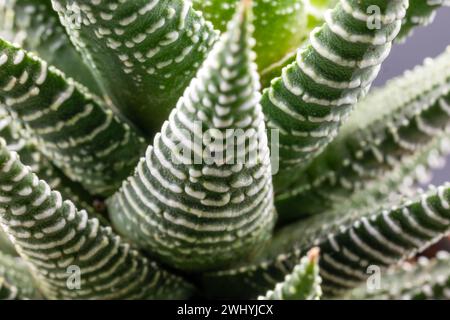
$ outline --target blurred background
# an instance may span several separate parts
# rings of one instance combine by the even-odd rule
[[[388,80],[403,73],[405,70],[413,68],[416,64],[421,64],[426,57],[434,57],[444,51],[447,46],[450,46],[450,8],[446,7],[439,10],[433,23],[425,27],[421,27],[414,29],[414,33],[412,37],[407,38],[404,43],[394,45],[390,55],[384,63],[380,73],[375,83],[375,86],[381,86]],[[433,184],[438,185],[450,180],[450,158],[443,169],[436,171],[433,176]]]
[[[391,53],[383,65],[380,74],[375,82],[375,86],[382,86],[385,82],[391,78],[402,74],[405,70],[413,68],[414,66],[422,63],[425,58],[430,57],[435,57],[445,50],[446,46],[450,46],[450,8],[446,7],[439,10],[433,23],[425,27],[416,28],[412,37],[407,38],[405,43],[400,44],[396,44],[392,49]],[[442,169],[434,170],[432,184],[439,185],[450,180],[450,157],[445,165]],[[422,254],[430,257],[435,255],[436,251],[445,249],[450,252],[450,238],[446,238]]]

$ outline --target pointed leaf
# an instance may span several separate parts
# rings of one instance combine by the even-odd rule
[[[276,188],[291,180],[292,175],[323,150],[326,145],[335,137],[342,120],[346,118],[360,97],[368,91],[391,47],[392,43],[400,28],[406,9],[408,1],[376,1],[346,0],[339,3],[334,10],[326,12],[326,24],[311,33],[309,45],[299,50],[295,62],[284,69],[281,77],[274,80],[269,88],[264,91],[262,103],[271,136],[276,132],[279,136],[279,143],[271,147],[279,149],[279,161],[281,169],[275,181]],[[367,14],[367,7],[377,4],[382,14],[379,28],[372,26],[369,22],[371,15]]]
[[[302,10],[305,12],[307,24],[301,27],[306,28],[300,32],[302,36],[297,42],[297,46],[292,48],[288,53],[287,51],[282,58],[273,62],[265,68],[260,70],[262,88],[266,88],[270,86],[270,82],[281,74],[283,68],[295,62],[297,53],[297,49],[305,45],[312,30],[317,27],[321,26],[324,22],[324,15],[327,9],[332,8],[335,6],[338,0],[296,0],[302,3]],[[262,28],[267,28],[267,26],[263,26]],[[275,36],[278,34],[274,33],[272,34]],[[260,50],[266,50],[264,47]],[[278,43],[278,40],[274,41]]]
[[[257,71],[253,61],[250,14],[246,9],[241,9],[230,24],[228,30],[217,44],[165,124],[137,168],[136,172],[108,202],[111,218],[116,228],[139,245],[149,250],[163,261],[184,270],[210,269],[225,265],[249,255],[270,236],[274,221],[274,216],[269,153],[264,124],[264,119],[259,102]]]
[[[287,227],[279,232],[267,249],[250,264],[238,266],[232,269],[208,273],[204,276],[203,284],[212,296],[219,295],[217,288],[221,288],[220,296],[250,296],[260,294],[272,287],[293,269],[299,258],[312,247],[317,246],[321,250],[320,273],[323,281],[322,290],[329,296],[341,295],[358,286],[370,276],[368,268],[372,266],[383,268],[413,256],[450,232],[450,183],[424,194],[412,201],[407,201],[400,205],[389,210],[380,210],[371,215],[355,212],[353,216],[342,220],[337,216],[326,225],[321,221],[317,222],[316,217]],[[247,284],[242,288],[243,283]]]
[[[0,139],[0,183],[3,187],[0,191],[0,220],[4,229],[13,241],[20,255],[28,263],[41,290],[47,298],[61,299],[76,298],[82,299],[167,298],[186,298],[192,293],[192,287],[180,278],[168,273],[123,242],[120,237],[115,235],[111,229],[100,226],[97,219],[89,219],[85,211],[78,211],[72,202],[63,200],[60,193],[51,190],[47,183],[41,180],[19,161],[17,153],[8,151],[5,141]],[[80,290],[72,290],[77,284],[75,279],[80,280]]]
[[[10,150],[18,153],[23,163],[28,166],[40,177],[49,183],[51,188],[59,190],[65,198],[71,199],[76,205],[88,209],[94,213],[93,205],[94,200],[90,194],[84,190],[80,184],[70,181],[60,170],[53,166],[49,160],[38,151],[34,139],[27,137],[23,127],[6,112],[6,108],[0,104],[0,135],[6,142]]]
[[[34,286],[34,282],[32,277],[26,265],[21,259],[17,258],[4,254],[0,252],[0,278],[4,280],[8,285],[15,289],[11,290],[15,292],[15,299],[34,299],[39,297],[40,295],[37,290]]]
[[[55,66],[71,77],[88,87],[93,93],[100,94],[98,85],[87,66],[84,64],[80,55],[72,44],[62,25],[60,24],[58,15],[52,10],[51,0],[4,0],[0,2],[0,37],[23,48],[28,51],[37,53],[41,57],[50,64]]]
[[[377,91],[360,104],[335,141],[300,174],[300,178],[276,198],[281,220],[291,220],[309,214],[318,214],[343,199],[364,188],[369,183],[379,180],[400,166],[404,166],[405,160],[419,153],[437,137],[441,135],[450,124],[450,49],[433,62],[428,61],[425,65],[389,83],[384,89]]]
[[[152,0],[114,1],[113,5],[110,1],[71,0],[51,0],[73,42],[98,77],[118,108],[130,119],[140,126],[143,131],[153,135],[157,131],[196,72],[216,38],[216,34],[212,29],[212,25],[204,20],[200,14],[192,9],[190,1],[184,0]]]
[[[38,148],[50,159],[71,179],[80,183],[93,194],[108,195],[117,190],[122,180],[128,176],[137,162],[139,155],[145,146],[145,142],[138,132],[116,115],[97,97],[90,94],[86,88],[66,77],[58,70],[49,66],[37,57],[0,39],[0,96],[8,109],[15,114],[38,139]]]

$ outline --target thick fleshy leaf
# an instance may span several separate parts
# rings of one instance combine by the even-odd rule
[[[217,37],[210,23],[206,23],[200,14],[192,9],[190,0],[128,0],[124,1],[112,0],[93,1],[89,0],[51,0],[73,42],[99,79],[117,107],[130,119],[140,126],[142,130],[152,135],[157,132],[196,72]]]
[[[307,16],[306,5],[303,1],[295,0],[280,0],[276,1],[258,0],[254,0],[253,4],[255,32],[254,35],[256,42],[254,49],[257,55],[256,62],[260,70],[264,70],[271,65],[281,60],[288,54],[296,50],[307,37],[309,32],[307,25]],[[239,0],[193,0],[194,7],[203,12],[205,18],[213,23],[215,27],[221,31],[225,31],[227,26],[227,22],[232,18]]]
[[[272,81],[270,88],[265,90],[261,101],[270,133],[275,130],[279,135],[279,143],[271,147],[279,149],[280,172],[275,179],[275,189],[289,182],[295,173],[323,150],[330,141],[335,137],[340,126],[360,97],[366,94],[379,71],[381,64],[389,53],[392,43],[398,32],[409,1],[376,1],[346,0],[339,3],[334,10],[326,12],[326,24],[310,33],[310,44],[299,50],[295,62],[283,69],[282,76]],[[372,26],[370,20],[372,16],[366,13],[368,6],[377,5],[381,11],[380,25]]]
[[[274,290],[268,291],[265,295],[258,298],[260,300],[318,300],[322,294],[320,285],[321,281],[318,264],[319,250],[316,248],[310,250],[307,256],[303,257],[298,265],[295,266],[291,274],[286,276],[283,282],[277,284]]]
[[[411,0],[405,17],[403,20],[403,25],[395,41],[404,41],[407,36],[412,34],[415,27],[426,25],[433,21],[437,9],[444,5],[448,6],[450,3],[446,0],[426,1],[428,0]],[[304,5],[308,18],[308,29],[312,30],[323,23],[325,10],[335,5],[338,0],[303,0]],[[280,61],[261,71],[261,82],[264,88],[269,86],[271,80],[277,77],[281,74],[283,68],[294,62],[296,57],[295,51],[286,56]],[[370,12],[375,13],[372,7]]]
[[[272,193],[270,161],[263,115],[259,102],[257,70],[253,60],[250,14],[247,1],[239,10],[226,32],[217,44],[165,124],[137,168],[136,172],[108,202],[111,218],[116,228],[136,243],[157,255],[162,261],[184,270],[199,270],[221,267],[251,254],[270,237],[275,218]]]
[[[304,215],[320,213],[369,184],[380,180],[400,166],[403,166],[408,159],[418,154],[437,137],[442,135],[444,131],[450,124],[450,49],[434,61],[429,61],[424,65],[389,83],[386,87],[375,92],[361,103],[344,126],[335,141],[299,175],[300,179],[291,185],[286,192],[280,192],[276,198],[281,220],[292,220]]]
[[[437,10],[442,6],[450,6],[450,0],[410,0],[408,10],[403,22],[403,25],[398,37],[398,41],[402,41],[413,33],[413,29],[418,26],[422,26],[430,24],[434,19]]]
[[[0,3],[0,37],[23,48],[28,51],[36,53],[50,64],[55,66],[66,74],[88,87],[93,92],[100,95],[100,90],[90,70],[84,63],[80,55],[72,44],[62,25],[60,24],[58,15],[52,10],[51,0],[2,0]]]
[[[47,183],[41,180],[27,167],[20,162],[17,153],[8,151],[5,141],[0,139],[0,200],[2,204],[0,208],[0,220],[5,231],[10,237],[20,255],[31,269],[41,292],[48,298],[113,299],[135,298],[139,299],[152,298],[187,298],[192,292],[192,287],[182,279],[163,270],[126,244],[108,227],[101,227],[97,219],[90,219],[84,210],[79,211],[72,202],[63,200],[59,192],[51,190]]]
[[[269,87],[272,80],[280,76],[283,68],[295,62],[298,48],[307,44],[308,37],[313,29],[320,26],[324,23],[324,18],[326,10],[334,7],[339,0],[296,0],[302,3],[302,10],[304,10],[306,15],[306,29],[300,33],[303,37],[298,41],[298,45],[289,52],[286,52],[282,59],[275,61],[260,71],[262,88],[266,88]],[[271,29],[267,25],[262,28]],[[276,32],[272,34],[276,37]]]
[[[94,199],[88,192],[83,189],[81,185],[68,179],[61,171],[52,165],[50,161],[37,150],[36,146],[36,142],[33,138],[29,137],[22,126],[8,114],[4,106],[0,104],[0,135],[6,142],[10,150],[18,153],[23,163],[31,168],[36,174],[47,182],[51,188],[60,191],[64,197],[70,199],[78,206],[88,209],[93,212],[95,211],[93,207]]]
[[[372,214],[365,212],[354,212],[353,216],[347,214],[344,220],[338,214],[328,217],[328,223],[324,224],[321,215],[287,227],[279,231],[269,247],[252,263],[227,270],[209,273],[204,276],[204,285],[212,296],[253,296],[264,292],[282,280],[284,276],[292,271],[299,258],[312,247],[317,246],[321,250],[320,273],[323,281],[322,290],[329,296],[340,295],[358,286],[370,276],[369,267],[374,266],[382,269],[414,255],[450,232],[450,185],[447,184],[400,205],[389,210],[378,210]]]
[[[400,267],[391,269],[380,277],[379,288],[375,287],[368,290],[367,286],[362,286],[354,290],[346,297],[352,299],[387,299],[391,300],[396,299],[405,299],[409,300],[426,299],[450,299],[450,256],[448,252],[440,251],[436,257],[430,260],[424,257],[420,257],[416,264],[404,263]]]
[[[0,252],[0,279],[3,279],[9,288],[10,286],[9,292],[14,294],[14,299],[32,299],[39,298],[40,295],[34,285],[35,285],[32,277],[25,263],[19,258],[14,257],[4,254]]]
[[[107,196],[117,190],[122,180],[126,178],[137,163],[139,155],[145,147],[145,142],[138,132],[116,115],[97,97],[89,93],[86,88],[66,77],[60,72],[32,54],[0,40],[0,97],[9,111],[14,113],[24,123],[26,127],[38,140],[37,147],[58,167],[71,179],[80,183],[91,193]]]
[[[29,167],[40,177],[46,181],[52,189],[56,189],[62,194],[64,198],[70,199],[76,206],[84,208],[89,211],[91,215],[96,217],[100,220],[102,224],[107,224],[106,218],[95,210],[93,206],[95,201],[91,195],[79,184],[70,180],[46,158],[36,149],[36,142],[33,138],[28,137],[23,127],[8,114],[4,106],[0,104],[0,136],[6,141],[9,150],[14,151],[18,153],[22,162]],[[0,228],[0,250],[10,254],[15,254],[15,250],[12,244]]]

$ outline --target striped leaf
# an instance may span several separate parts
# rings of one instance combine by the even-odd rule
[[[41,297],[34,285],[33,279],[26,265],[21,259],[17,258],[4,254],[0,252],[0,277],[9,288],[9,293],[14,295],[13,299],[35,299]],[[4,293],[4,294],[8,294],[8,288],[5,289]],[[0,294],[0,301],[2,298],[1,292]],[[0,292],[3,291],[0,288]]]
[[[295,62],[297,53],[297,49],[307,44],[308,37],[313,29],[320,26],[324,23],[324,17],[326,10],[334,7],[339,0],[296,0],[302,3],[302,9],[305,13],[306,17],[306,26],[302,26],[306,29],[301,32],[302,38],[298,41],[298,45],[289,52],[286,52],[282,58],[273,62],[265,68],[260,70],[262,88],[266,88],[269,87],[272,80],[280,76],[283,68]]]
[[[302,255],[315,245],[321,250],[320,273],[323,281],[322,288],[327,296],[341,295],[358,286],[371,275],[370,271],[373,266],[382,269],[414,255],[450,232],[450,185],[447,184],[420,196],[412,201],[407,201],[400,205],[389,210],[378,210],[372,214],[356,212],[351,217],[348,213],[344,220],[338,215],[328,217],[328,223],[324,224],[320,216],[313,217],[308,220],[287,227],[279,232],[264,253],[252,263],[226,270],[208,273],[203,277],[203,284],[212,296],[253,296],[264,292],[283,279],[285,275],[290,273]]]
[[[283,69],[282,76],[274,80],[269,88],[264,91],[262,104],[267,120],[269,132],[276,131],[279,135],[279,143],[271,148],[279,149],[280,172],[275,181],[276,188],[291,180],[291,175],[322,151],[327,144],[336,136],[339,126],[349,113],[360,97],[368,91],[391,47],[392,43],[400,28],[402,18],[404,17],[408,1],[383,1],[341,0],[334,10],[327,12],[324,25],[311,33],[309,45],[299,50],[295,62]],[[382,14],[380,26],[371,26],[371,15],[366,13],[369,6],[378,5]]]
[[[37,53],[41,57],[50,64],[55,66],[71,77],[88,87],[93,92],[100,94],[97,83],[94,79],[89,69],[83,62],[80,55],[73,46],[64,29],[59,22],[59,16],[52,10],[51,0],[2,0],[0,3],[0,37],[23,48],[28,51]]]
[[[64,198],[70,199],[76,206],[84,208],[90,212],[91,216],[98,218],[102,224],[106,225],[108,223],[104,216],[96,212],[93,206],[94,200],[90,194],[83,189],[81,185],[68,179],[60,170],[53,166],[47,158],[46,158],[37,150],[35,140],[27,137],[23,127],[8,114],[4,106],[0,105],[0,135],[7,143],[9,150],[14,151],[18,153],[22,162],[31,168],[36,174],[47,182],[51,188],[59,191]],[[7,253],[15,254],[15,250],[12,244],[0,228],[0,249]]]
[[[450,299],[450,256],[448,252],[440,251],[436,257],[430,260],[424,257],[420,257],[416,264],[406,263],[397,268],[390,269],[386,274],[382,275],[379,288],[374,288],[368,291],[365,285],[352,291],[347,297],[351,299],[387,299],[391,300],[396,299],[405,299],[409,300],[426,299]]]
[[[10,150],[18,153],[23,163],[31,168],[36,174],[47,182],[52,189],[56,189],[61,192],[64,197],[70,199],[78,206],[88,209],[94,213],[93,205],[94,201],[91,195],[86,192],[79,184],[71,181],[58,169],[51,164],[49,160],[42,155],[37,149],[35,139],[28,137],[23,127],[6,112],[6,108],[0,104],[0,135],[6,142]]]
[[[351,196],[343,197],[337,197],[333,200],[332,209],[325,211],[323,217],[323,223],[327,223],[327,215],[330,210],[336,212],[344,218],[346,210],[349,212],[363,210],[375,210],[381,206],[387,209],[393,205],[402,201],[403,199],[415,196],[421,190],[416,187],[419,185],[425,185],[431,182],[433,169],[442,169],[446,162],[446,158],[450,153],[450,141],[445,135],[436,139],[413,157],[404,160],[402,164],[387,174],[380,177],[368,183],[363,189],[353,192]]]
[[[433,21],[437,9],[439,9],[443,4],[448,6],[450,2],[443,0],[430,1],[428,0],[410,0],[408,9],[402,23],[402,27],[395,41],[404,41],[407,36],[411,35],[415,27],[426,25]],[[308,23],[307,24],[308,29],[312,30],[323,23],[325,10],[334,5],[339,0],[303,0],[305,11],[306,9]],[[278,62],[271,65],[260,72],[261,76],[261,82],[264,88],[269,86],[271,80],[277,77],[281,74],[283,68],[294,62],[296,57],[295,52],[292,52]],[[370,12],[374,12],[372,8]]]
[[[450,125],[450,51],[447,51],[432,63],[429,62],[402,77],[390,82],[385,88],[377,91],[360,104],[335,141],[301,173],[301,178],[284,193],[280,192],[276,200],[281,219],[290,220],[309,214],[316,214],[322,212],[357,191],[378,180],[382,180],[388,174],[403,166],[408,159],[418,154]]]
[[[403,25],[398,37],[398,40],[402,41],[406,38],[412,34],[414,28],[418,26],[424,26],[429,24],[433,21],[436,14],[436,10],[443,6],[450,6],[450,0],[409,0],[410,4],[406,15],[403,21]]]
[[[321,279],[319,275],[318,258],[319,250],[315,248],[308,253],[308,255],[302,258],[299,264],[295,266],[292,273],[286,276],[283,282],[277,284],[274,289],[267,292],[265,296],[260,296],[258,300],[315,300],[320,298],[321,294],[321,289],[320,287]]]
[[[0,39],[0,96],[8,110],[14,113],[38,139],[37,147],[71,179],[80,183],[91,193],[107,196],[117,190],[122,180],[128,176],[138,160],[138,156],[145,146],[145,141],[136,131],[114,113],[98,98],[89,93],[86,88],[66,77],[59,71],[33,55]]]
[[[114,226],[134,242],[149,250],[164,262],[184,270],[199,270],[215,268],[225,265],[249,255],[270,236],[274,221],[274,216],[269,153],[265,131],[263,115],[259,102],[257,71],[253,59],[250,15],[247,2],[229,25],[228,30],[217,44],[171,115],[137,167],[136,172],[107,203]]]
[[[100,226],[97,219],[88,219],[87,212],[77,210],[72,202],[63,200],[59,192],[51,190],[47,183],[41,180],[19,161],[17,153],[8,151],[5,141],[0,141],[0,185],[4,188],[0,189],[0,220],[4,229],[13,241],[18,252],[31,269],[41,292],[48,298],[59,299],[77,298],[81,299],[168,298],[187,298],[192,292],[192,287],[183,280],[165,271],[123,242],[111,229]]]
[[[254,21],[255,31],[254,35],[256,42],[254,49],[257,55],[256,62],[260,70],[264,70],[271,65],[281,60],[288,54],[296,50],[306,38],[309,32],[307,25],[307,15],[306,6],[303,1],[295,0],[280,0],[276,1],[258,0],[253,0],[253,9],[255,17]],[[227,22],[232,18],[239,0],[193,0],[194,7],[203,12],[205,18],[213,23],[215,27],[221,31],[225,31],[227,26]]]
[[[125,115],[139,125],[142,130],[150,134],[157,132],[202,62],[217,36],[210,23],[206,23],[200,14],[192,9],[190,1],[184,0],[137,0],[131,1],[51,0],[73,42],[115,103]]]

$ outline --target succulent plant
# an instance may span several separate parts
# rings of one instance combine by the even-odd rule
[[[450,233],[450,184],[420,190],[419,186],[450,151],[448,137],[450,118],[450,50],[393,80],[384,87],[369,91],[395,40],[405,41],[415,27],[432,22],[435,11],[449,1],[365,0],[65,0],[0,0],[0,259],[0,299],[171,299],[208,298],[286,299],[348,298],[449,298],[449,257],[441,252],[432,262],[404,263]],[[369,291],[374,269],[389,280],[374,291]]]

